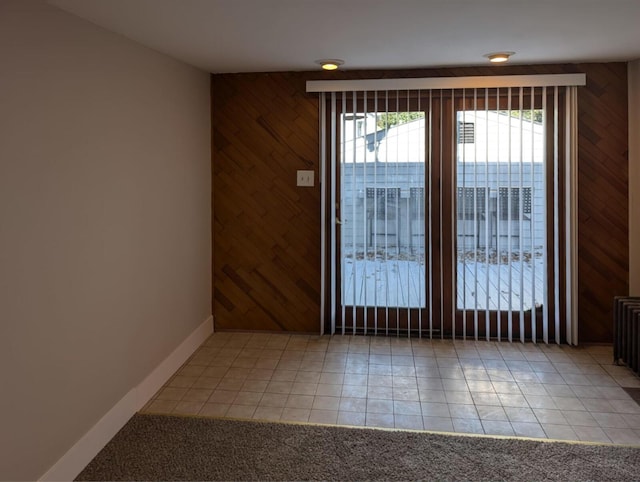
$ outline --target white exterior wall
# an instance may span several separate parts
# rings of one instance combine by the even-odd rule
[[[459,112],[459,119],[475,124],[475,143],[458,144],[457,187],[486,187],[490,188],[489,201],[489,216],[476,222],[459,220],[457,226],[459,247],[465,249],[489,246],[500,250],[521,249],[531,250],[542,246],[545,233],[544,189],[544,132],[543,125],[496,113],[479,111],[479,113]],[[343,195],[342,212],[342,235],[346,245],[354,243],[360,249],[378,249],[382,246],[408,249],[424,242],[423,222],[410,219],[408,208],[420,200],[411,199],[411,188],[425,189],[425,118],[391,127],[388,131],[367,129],[368,134],[353,138],[354,126],[353,121],[345,122],[344,134],[348,140],[343,143],[342,186]],[[531,188],[532,214],[522,223],[497,219],[497,201],[499,188]],[[399,198],[396,219],[382,221],[364,218],[364,212],[375,207],[373,200],[366,197],[367,188],[399,188]],[[376,125],[370,115],[365,126]],[[387,236],[378,235],[386,229]]]

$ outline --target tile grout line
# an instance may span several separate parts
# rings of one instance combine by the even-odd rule
[[[261,396],[260,402],[268,392],[268,384],[275,381],[273,377],[284,360],[298,360],[296,374],[307,372],[309,368],[315,368],[320,370],[319,374],[331,374],[338,366],[331,367],[334,369],[325,371],[329,362],[327,357],[330,353],[334,355],[342,354],[346,357],[340,372],[342,383],[333,383],[340,386],[340,394],[336,397],[338,405],[335,411],[336,423],[338,423],[343,399],[356,397],[343,397],[348,379],[349,354],[354,355],[353,360],[358,360],[358,355],[366,355],[366,370],[364,390],[366,396],[363,400],[365,404],[364,422],[366,426],[369,413],[370,386],[372,361],[371,357],[385,351],[389,355],[390,384],[390,397],[391,415],[394,421],[394,427],[398,427],[401,419],[406,423],[408,419],[398,411],[398,407],[406,404],[397,402],[410,402],[415,401],[418,405],[422,427],[425,429],[425,418],[429,415],[424,412],[424,403],[430,403],[423,399],[422,393],[423,389],[419,382],[418,358],[432,359],[436,367],[440,366],[440,370],[448,365],[440,365],[439,360],[448,359],[447,363],[454,368],[446,373],[440,371],[439,384],[440,390],[434,390],[446,397],[446,384],[442,384],[444,380],[454,380],[446,377],[451,376],[458,377],[458,380],[464,380],[467,394],[480,393],[471,389],[485,390],[489,387],[482,388],[483,385],[489,385],[492,390],[487,392],[494,396],[483,396],[478,398],[495,399],[492,404],[499,408],[506,418],[501,423],[502,415],[495,414],[501,420],[497,420],[492,424],[492,420],[483,418],[478,410],[479,400],[471,396],[471,402],[477,416],[477,423],[483,432],[488,431],[486,425],[509,427],[516,434],[516,428],[513,424],[518,422],[512,421],[505,408],[509,408],[500,397],[501,394],[495,384],[497,380],[492,380],[488,360],[496,360],[506,365],[508,374],[512,381],[508,382],[515,384],[542,431],[548,438],[551,427],[545,427],[548,423],[542,422],[540,410],[554,410],[549,416],[561,417],[564,423],[559,427],[564,427],[573,433],[573,438],[580,438],[574,428],[579,427],[584,433],[598,429],[605,433],[614,433],[619,438],[630,437],[640,440],[640,418],[637,414],[620,412],[622,408],[616,409],[621,413],[609,413],[609,418],[617,418],[627,432],[622,433],[619,429],[611,428],[607,429],[598,421],[598,427],[589,427],[571,423],[566,417],[562,408],[558,406],[554,400],[570,390],[578,401],[585,400],[580,394],[584,389],[578,390],[576,385],[572,385],[563,379],[564,383],[558,381],[558,385],[543,383],[549,380],[549,376],[544,377],[540,374],[549,373],[551,368],[558,370],[557,364],[571,362],[569,367],[577,367],[579,374],[585,378],[573,378],[581,382],[588,382],[591,387],[595,386],[600,396],[599,400],[607,402],[616,398],[607,398],[603,391],[607,387],[603,385],[595,385],[599,379],[595,377],[599,370],[609,372],[603,369],[603,365],[591,356],[591,352],[573,353],[567,355],[568,350],[549,348],[543,349],[538,346],[509,346],[501,345],[472,343],[436,343],[432,342],[417,344],[430,348],[424,351],[415,350],[416,343],[394,339],[380,345],[389,349],[374,350],[373,347],[377,339],[371,338],[364,341],[355,337],[347,342],[332,343],[335,339],[329,339],[327,343],[319,342],[321,346],[313,346],[323,338],[313,337],[300,337],[296,335],[283,335],[287,337],[278,339],[281,335],[270,335],[269,342],[259,341],[260,335],[256,335],[255,344],[246,339],[243,341],[233,336],[220,336],[216,334],[200,346],[210,348],[209,368],[214,365],[214,360],[224,361],[225,373],[211,390],[211,395],[207,401],[191,402],[184,400],[196,384],[199,378],[191,382],[182,393],[179,401],[174,401],[176,405],[183,401],[190,403],[199,403],[205,407],[224,379],[230,380],[225,376],[234,368],[233,375],[242,380],[241,386],[235,390],[235,394],[225,410],[230,411],[234,406],[244,406],[235,402],[248,380],[252,380],[250,371],[256,368],[258,358],[256,355],[253,362],[248,361],[249,357],[242,357],[243,353],[249,348],[255,351],[249,354],[257,355],[259,350],[273,349],[272,341],[279,340],[274,344],[280,352],[277,363],[272,364],[273,369]],[[538,397],[543,395],[527,393],[534,388],[533,384],[541,389],[549,402],[545,402],[542,398],[538,402],[555,407],[533,409],[531,397]],[[396,397],[396,392],[401,393],[405,387],[401,385],[396,386],[394,377],[411,380],[411,388],[406,388],[407,393],[413,388],[417,395],[406,393],[400,397]],[[400,362],[407,363],[401,358],[395,360],[393,357],[412,356],[410,375],[398,368],[401,366]],[[281,389],[285,391],[287,400],[283,402],[284,406],[277,410],[281,417],[292,394],[294,381],[286,389],[284,384]],[[454,421],[455,415],[451,410],[451,404],[448,399],[444,398],[449,415],[448,420]],[[556,391],[557,396],[553,394],[546,388],[552,386],[566,386],[563,392]],[[606,357],[606,350],[600,350],[594,353],[603,361]],[[145,407],[148,412],[159,395],[156,394]],[[162,388],[175,388],[170,386],[179,372]],[[411,404],[407,403],[403,409],[409,414],[414,410],[409,408]],[[605,375],[611,378],[615,388],[620,388],[619,383],[609,375]],[[315,383],[314,400],[318,395],[319,383]],[[198,356],[198,352],[182,367],[189,366],[192,359]],[[322,360],[321,365],[313,366],[314,360]],[[368,345],[365,351],[355,345]],[[287,352],[298,352],[297,355],[287,356]],[[580,410],[586,414],[592,414],[591,410]],[[495,361],[490,364],[494,366],[501,365]],[[238,359],[248,358],[246,362],[242,360],[238,363]],[[527,391],[523,393],[522,388],[528,386]],[[521,363],[514,363],[515,359],[520,359]],[[248,364],[247,367],[241,367],[241,363]],[[345,345],[346,350],[342,347],[338,348],[338,345]],[[588,365],[592,368],[580,368]],[[594,373],[589,379],[589,372]],[[526,376],[521,373],[532,373]],[[411,397],[417,396],[417,401]],[[226,385],[233,386],[232,382]],[[408,418],[416,415],[407,415]],[[563,355],[553,357],[550,355]],[[236,369],[237,364],[241,370]],[[202,374],[206,368],[199,372]],[[393,362],[398,361],[398,366]],[[326,378],[331,381],[331,376]],[[322,351],[322,355],[316,354]],[[201,358],[200,362],[206,362]],[[615,373],[621,373],[618,369]],[[350,347],[356,348],[352,351]],[[329,392],[332,396],[336,394]],[[519,372],[526,369],[526,372]],[[281,343],[284,338],[285,343]],[[476,380],[476,376],[481,378]]]

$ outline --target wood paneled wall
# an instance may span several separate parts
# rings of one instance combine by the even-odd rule
[[[395,71],[321,72],[212,75],[213,177],[214,312],[216,330],[254,330],[318,332],[320,307],[320,187],[302,188],[295,185],[297,169],[312,169],[319,175],[318,102],[316,94],[306,94],[305,81],[313,79],[419,77],[586,72],[588,86],[579,88],[579,227],[579,328],[581,341],[608,342],[611,338],[613,296],[628,293],[628,233],[627,88],[626,63],[586,64],[458,68]]]
[[[296,171],[300,169],[318,170],[318,107],[316,98],[306,95],[304,76],[287,74],[213,75],[212,86],[213,168],[214,306],[215,328],[223,329],[317,332],[319,328],[320,298],[320,190],[317,184],[311,188],[296,188]]]
[[[628,201],[628,157],[627,74],[626,63],[589,65],[587,70],[587,87],[579,89],[578,102],[579,111],[578,170],[578,240],[579,340],[591,342],[610,342],[612,338],[612,300],[615,295],[628,294],[629,284]]]

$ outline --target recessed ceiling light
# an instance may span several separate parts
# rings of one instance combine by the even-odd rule
[[[500,52],[490,53],[485,55],[489,60],[490,62],[495,63],[503,63],[508,61],[510,57],[511,56],[515,54],[515,52],[510,51],[506,51],[504,52]]]
[[[339,59],[322,59],[315,62],[320,65],[321,65],[322,69],[327,70],[334,70],[338,69],[338,67],[344,64],[344,61]]]

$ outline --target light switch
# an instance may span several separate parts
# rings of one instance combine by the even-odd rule
[[[297,170],[297,186],[304,187],[314,187],[314,170]]]

